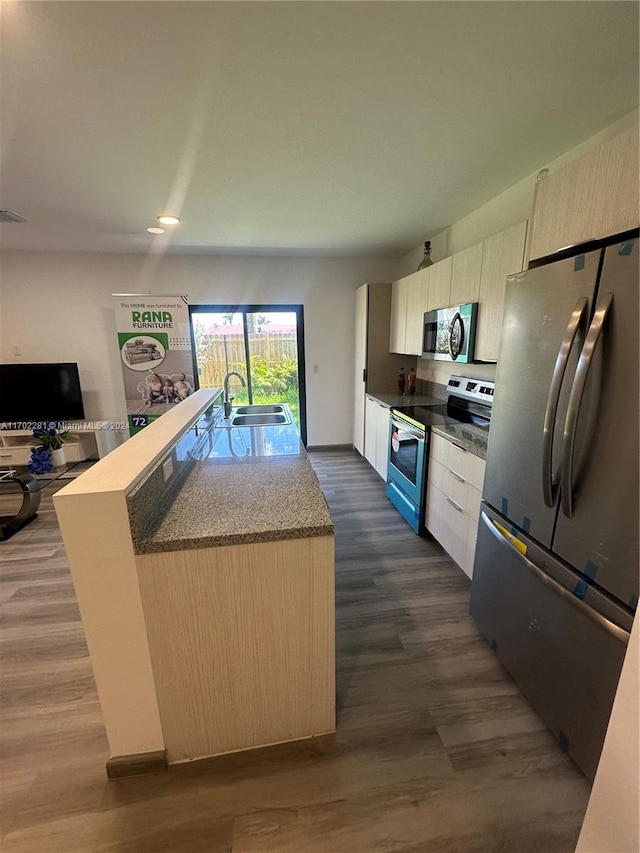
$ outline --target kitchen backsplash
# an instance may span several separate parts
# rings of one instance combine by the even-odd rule
[[[444,386],[445,388],[451,375],[461,375],[476,379],[483,379],[495,381],[496,369],[497,365],[492,363],[458,364],[451,362],[432,361],[418,358],[416,366],[417,381],[426,381]]]
[[[416,381],[416,395],[425,395],[446,401],[447,397],[447,386],[436,382],[417,378]]]

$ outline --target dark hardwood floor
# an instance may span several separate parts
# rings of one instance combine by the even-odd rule
[[[62,482],[47,487],[38,519],[0,547],[0,642],[2,673],[0,730],[3,804],[0,832],[2,853],[264,853],[573,853],[587,803],[590,785],[544,727],[478,633],[468,613],[469,581],[434,542],[416,537],[385,498],[383,482],[356,453],[343,451],[310,454],[336,524],[337,580],[337,677],[338,729],[335,736],[174,767],[164,774],[107,782],[104,769],[108,751],[78,609],[50,497]]]

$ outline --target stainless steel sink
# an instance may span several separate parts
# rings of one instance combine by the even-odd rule
[[[285,414],[272,414],[266,413],[264,414],[251,414],[245,415],[241,414],[237,414],[231,418],[231,427],[253,427],[271,425],[286,424],[291,422]],[[243,408],[252,408],[250,407],[240,407]]]
[[[282,405],[272,405],[257,404],[253,405],[239,406],[235,409],[236,415],[253,415],[276,414],[283,414],[284,410]]]

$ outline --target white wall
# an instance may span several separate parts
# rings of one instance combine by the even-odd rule
[[[159,256],[81,253],[7,252],[2,257],[0,296],[0,359],[4,362],[75,361],[79,363],[87,419],[124,420],[126,415],[111,293],[128,292],[187,294],[191,304],[224,303],[300,304],[304,305],[307,394],[308,438],[309,445],[350,443],[352,438],[354,290],[365,281],[390,281],[393,261],[381,259],[302,258],[174,255]],[[14,356],[14,346],[21,347],[22,356]]]
[[[549,163],[541,163],[537,170],[432,238],[432,257],[435,262],[474,245],[492,235],[530,218],[533,212],[534,196],[537,175],[541,169],[546,168],[552,172],[573,161],[624,130],[638,123],[639,111],[635,110]],[[471,365],[452,368],[446,364],[418,359],[416,372],[419,379],[446,384],[452,372],[475,378],[495,379],[495,365]],[[422,243],[399,260],[393,280],[414,272],[417,268],[423,255]]]
[[[309,445],[351,443],[352,435],[354,290],[366,281],[391,281],[416,270],[424,252],[422,244],[400,259],[287,258],[269,257],[56,253],[4,252],[0,269],[0,361],[72,360],[80,364],[87,419],[124,420],[125,410],[110,293],[114,292],[186,293],[191,303],[297,303],[305,305],[308,437]],[[432,238],[432,257],[437,261],[531,216],[537,171]],[[554,169],[574,159],[639,120],[636,110],[542,168]],[[418,376],[445,384],[452,369],[418,359]],[[493,378],[494,366],[471,366],[464,371],[466,375]],[[23,356],[13,356],[13,346],[20,346]]]
[[[536,179],[540,169],[547,168],[552,172],[573,161],[624,130],[638,123],[640,112],[636,109],[552,161],[548,163],[541,163],[535,171],[483,205],[431,238],[433,260],[438,261],[479,242],[511,226],[530,218],[532,212]],[[400,259],[396,267],[394,279],[410,274],[416,270],[423,256],[423,243]]]

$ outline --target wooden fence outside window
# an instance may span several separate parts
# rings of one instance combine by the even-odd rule
[[[216,335],[204,334],[196,343],[198,357],[199,377],[200,387],[221,387],[227,370],[227,359],[229,370],[236,370],[245,376],[246,372],[244,338],[243,334]],[[297,344],[295,332],[263,332],[257,333],[249,333],[249,351],[252,357],[258,357],[271,366],[290,360],[297,361]],[[225,337],[227,358],[225,361]]]

